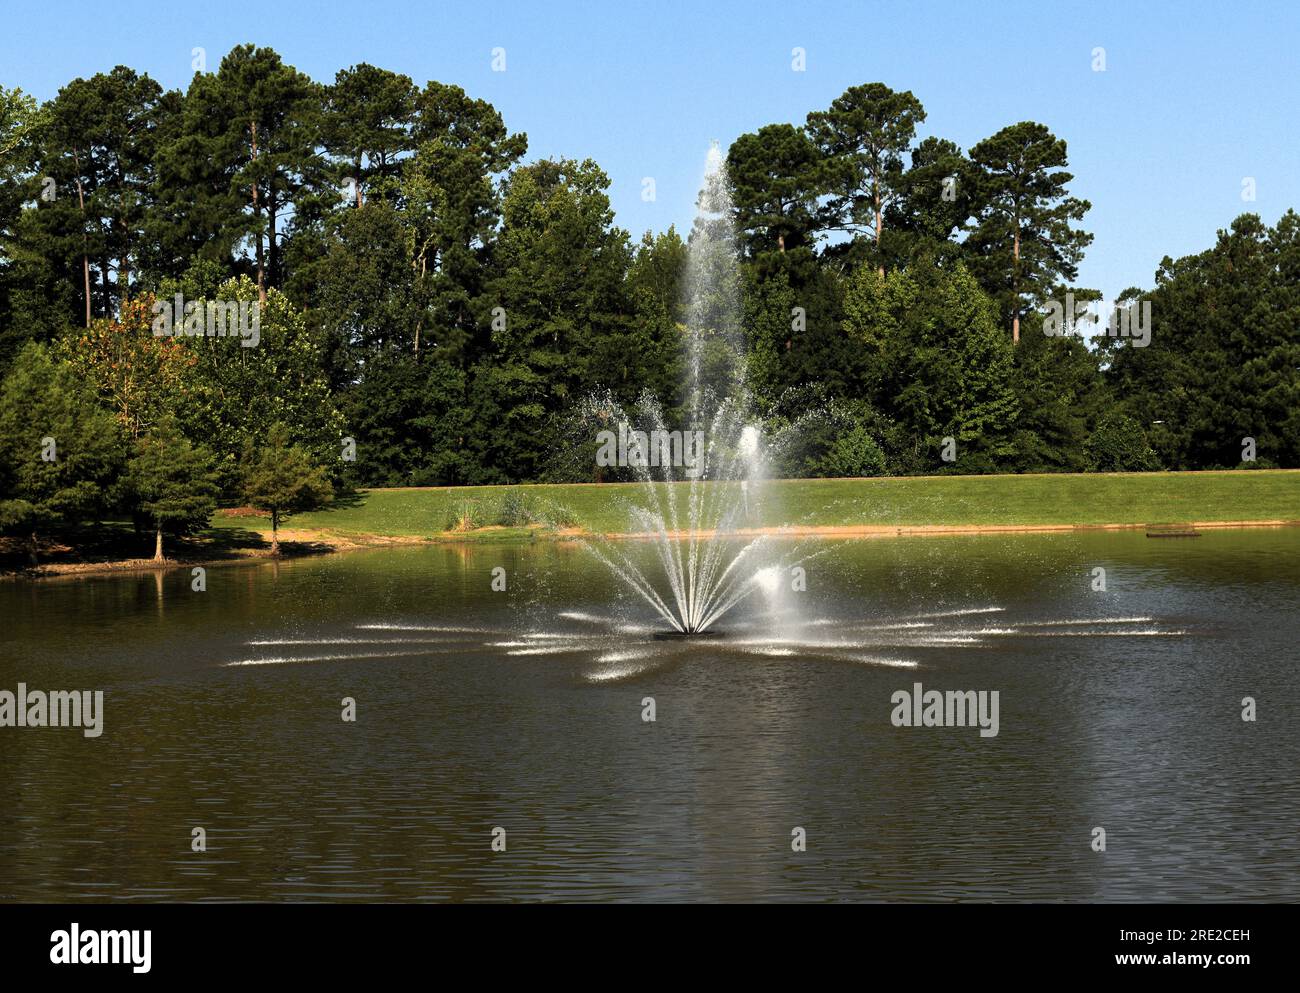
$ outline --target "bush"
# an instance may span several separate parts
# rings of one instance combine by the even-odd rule
[[[556,528],[571,528],[579,526],[579,522],[576,516],[569,508],[559,505],[551,504],[546,508],[545,519],[548,526]]]
[[[538,522],[538,515],[527,495],[520,490],[512,487],[506,491],[502,499],[497,516],[497,523],[502,526],[509,527],[523,527]]]
[[[449,516],[444,526],[444,531],[467,531],[476,529],[483,526],[483,521],[480,509],[477,501],[467,500],[458,504],[450,511]]]
[[[829,477],[855,477],[876,476],[884,474],[886,462],[884,452],[865,427],[860,424],[855,424],[836,439],[817,463],[818,474]]]
[[[1159,458],[1150,446],[1145,432],[1134,419],[1113,409],[1099,421],[1086,445],[1091,470],[1102,472],[1156,471],[1161,469]]]

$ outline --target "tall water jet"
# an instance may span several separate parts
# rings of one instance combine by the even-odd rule
[[[763,480],[771,447],[751,413],[745,382],[745,349],[740,314],[740,281],[730,191],[723,154],[715,142],[708,155],[683,277],[686,380],[672,429],[661,400],[647,393],[628,411],[608,396],[588,401],[588,421],[606,426],[597,434],[606,460],[597,463],[630,468],[638,483],[638,499],[628,502],[634,530],[653,539],[658,569],[646,574],[624,547],[610,540],[589,540],[588,548],[680,635],[700,634],[771,578],[775,565],[767,537],[745,527],[762,527]]]
[[[687,352],[687,406],[694,418],[702,418],[708,397],[725,397],[743,392],[746,372],[743,333],[740,321],[740,284],[730,185],[722,152],[716,140],[710,147],[696,207],[697,212],[688,241],[688,253],[682,286]]]

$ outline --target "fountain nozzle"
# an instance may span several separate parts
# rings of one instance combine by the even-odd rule
[[[727,637],[727,633],[723,631],[702,630],[704,631],[663,631],[653,633],[652,639],[664,641],[671,640],[698,639],[703,640],[714,640]]]

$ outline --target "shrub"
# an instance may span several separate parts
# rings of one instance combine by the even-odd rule
[[[512,487],[506,491],[502,499],[497,516],[497,523],[502,526],[509,527],[523,527],[537,522],[538,516],[531,500],[520,489]]]
[[[818,474],[829,477],[861,477],[882,475],[885,470],[885,454],[866,428],[860,424],[854,424],[833,442],[817,464]]]
[[[443,530],[450,531],[471,531],[484,525],[477,501],[467,500],[459,503],[451,511]]]
[[[1161,467],[1158,457],[1149,444],[1147,437],[1141,426],[1133,418],[1113,410],[1101,418],[1086,445],[1090,465],[1093,470],[1103,472],[1158,471]]]

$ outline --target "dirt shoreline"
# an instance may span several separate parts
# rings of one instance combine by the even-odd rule
[[[951,534],[977,534],[1139,530],[1194,530],[1300,526],[1300,520],[1239,521],[1079,524],[889,525],[793,526],[766,528],[738,529],[733,533],[739,537],[756,537],[764,535],[787,535],[793,537],[874,537],[921,536]],[[603,537],[621,539],[649,539],[657,536],[644,533],[611,533]],[[700,536],[713,537],[714,531],[700,531]],[[670,537],[685,537],[684,532],[670,532]]]
[[[809,525],[739,529],[732,534],[744,538],[768,535],[781,537],[872,538],[955,535],[1142,530],[1154,533],[1169,531],[1180,533],[1225,529],[1300,527],[1300,520],[1243,520],[1235,521],[1085,524],[889,525]],[[310,556],[387,547],[404,547],[429,544],[481,544],[483,539],[496,536],[508,529],[491,527],[463,533],[445,532],[429,536],[341,534],[315,529],[281,529],[282,562]],[[204,556],[202,550],[158,563],[151,559],[130,559],[84,562],[55,562],[1,572],[0,579],[36,579],[84,576],[118,572],[153,572],[202,566],[206,568],[276,561],[267,548],[234,548],[221,557]],[[579,541],[594,534],[579,528],[546,531],[539,528],[530,531],[531,539],[559,541]],[[654,540],[657,534],[612,532],[598,535],[611,540]],[[686,538],[687,531],[668,532],[673,539]],[[714,538],[716,531],[699,531],[700,537]],[[259,532],[269,546],[270,531]]]
[[[218,556],[206,554],[204,548],[190,549],[183,554],[171,556],[160,563],[151,558],[111,559],[95,561],[50,562],[0,571],[0,579],[48,579],[87,576],[119,572],[161,572],[176,569],[190,569],[199,565],[206,568],[274,562],[269,549],[270,529],[260,534],[268,547],[242,547],[226,549]],[[341,535],[313,529],[281,529],[279,535],[282,551],[280,562],[319,555],[390,546],[424,544],[430,539],[415,536]]]

